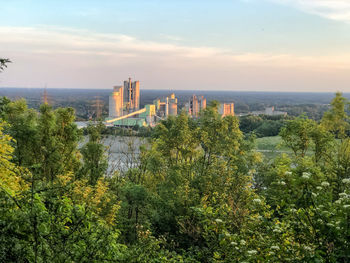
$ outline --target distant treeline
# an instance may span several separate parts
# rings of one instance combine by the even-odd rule
[[[153,90],[141,89],[141,106],[152,103],[154,99],[166,96],[174,91],[179,100],[179,111],[190,98],[194,94],[205,96],[209,102],[215,100],[222,102],[235,102],[235,113],[247,113],[253,111],[263,110],[267,107],[274,106],[279,110],[288,112],[290,116],[298,116],[304,113],[310,118],[317,120],[321,119],[324,112],[328,110],[333,93],[294,93],[272,92],[256,92],[234,91],[207,91],[185,90],[177,90],[173,91],[165,90]],[[102,117],[108,117],[108,97],[112,90],[112,86],[110,89],[98,89],[94,90],[88,89],[47,89],[50,104],[55,108],[62,107],[74,107],[78,120],[83,120],[96,119],[96,107],[94,106],[97,96],[102,102]],[[44,88],[0,88],[0,96],[6,96],[12,99],[25,98],[30,108],[39,109],[43,99]],[[350,98],[350,93],[343,96]]]
[[[287,120],[293,119],[293,117],[286,116],[286,117],[282,115],[278,116],[273,116],[261,115],[259,116],[250,115],[246,116],[239,117],[240,123],[240,130],[246,134],[250,134],[254,133],[258,137],[277,136],[280,132],[281,128],[286,124]]]

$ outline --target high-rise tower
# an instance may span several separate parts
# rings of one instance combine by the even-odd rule
[[[140,106],[140,96],[139,85],[139,81],[136,81],[132,82],[130,77],[128,81],[124,81],[124,105],[127,112],[130,112],[138,110]]]
[[[119,117],[123,115],[123,100],[124,102],[123,95],[123,86],[114,86],[114,89],[112,93],[109,97],[109,117],[116,118],[114,117]]]
[[[219,108],[219,112],[222,116],[223,117],[230,115],[233,116],[235,115],[234,110],[234,103],[222,103]]]
[[[196,95],[193,95],[190,99],[189,103],[187,104],[188,106],[188,111],[191,116],[192,114],[192,117],[198,117],[201,110],[204,110],[206,107],[206,99],[202,96],[198,98],[197,97]]]

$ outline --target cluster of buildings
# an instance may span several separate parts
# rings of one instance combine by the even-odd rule
[[[129,80],[124,82],[124,86],[114,86],[112,94],[109,97],[109,117],[114,118],[122,116],[138,110],[140,106],[140,96],[139,81],[132,82],[130,77]]]
[[[130,77],[127,81],[124,81],[124,86],[114,86],[112,94],[109,97],[109,117],[105,120],[108,125],[127,127],[138,126],[154,126],[157,121],[168,118],[170,116],[176,116],[178,113],[178,100],[173,92],[169,97],[159,98],[153,101],[153,104],[148,104],[143,108],[140,109],[140,88],[139,81],[132,81]],[[199,97],[193,95],[185,105],[184,109],[188,114],[194,118],[198,117],[200,112],[205,109],[207,104],[206,100],[203,96]],[[234,115],[234,103],[222,103],[219,110],[221,116]]]
[[[185,109],[187,113],[193,117],[198,117],[200,112],[206,108],[206,99],[202,96],[198,98],[196,95],[193,95],[188,103],[185,104]]]
[[[176,98],[174,93],[173,93],[168,97],[166,97],[161,99],[157,99],[153,101],[154,104],[156,108],[156,112],[158,117],[161,118],[166,118],[170,115],[171,116],[175,116],[177,115],[178,105],[178,99]]]
[[[249,114],[257,116],[261,115],[274,116],[279,116],[281,115],[286,116],[287,116],[287,112],[281,111],[276,111],[273,105],[272,107],[268,107],[263,111],[254,111]]]

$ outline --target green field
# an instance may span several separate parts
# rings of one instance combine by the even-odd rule
[[[257,151],[263,153],[265,157],[270,158],[268,159],[273,158],[282,153],[286,153],[288,154],[292,153],[290,149],[283,145],[282,140],[280,136],[272,136],[274,137],[269,137],[257,138],[256,141],[255,147]]]
[[[274,137],[269,137],[257,138],[256,141],[256,149],[259,150],[266,151],[288,151],[288,149],[282,145],[282,140],[280,136],[272,136]]]
[[[284,145],[281,137],[279,136],[272,136],[274,137],[269,137],[257,138],[256,140],[255,147],[256,151],[263,153],[266,157],[270,159],[275,157],[283,153],[288,154],[288,155],[293,154],[292,150]],[[311,156],[313,153],[312,147],[311,145],[309,149],[305,154]]]

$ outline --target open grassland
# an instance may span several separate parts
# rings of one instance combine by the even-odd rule
[[[274,136],[270,137],[256,138],[256,149],[260,151],[290,151],[290,149],[289,149],[283,145],[282,140],[280,136]]]
[[[275,157],[283,153],[290,154],[292,154],[292,151],[284,145],[282,140],[280,136],[271,136],[273,137],[269,137],[257,138],[255,147],[257,151],[263,153],[266,158],[270,159]]]
[[[256,151],[263,153],[266,158],[271,159],[283,153],[285,154],[292,155],[293,151],[285,145],[284,144],[281,137],[279,136],[271,136],[273,137],[269,137],[257,138],[256,140],[255,147]],[[306,155],[310,155],[309,156],[313,154],[312,145],[311,145],[309,149],[306,153]]]

